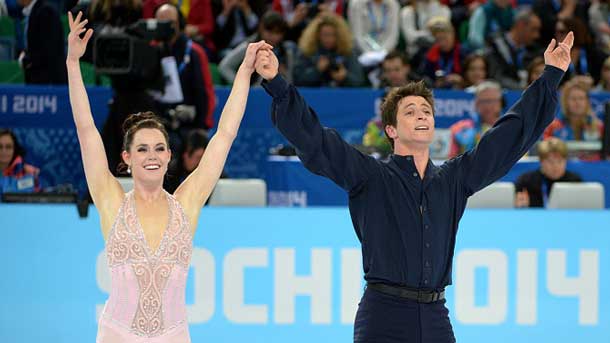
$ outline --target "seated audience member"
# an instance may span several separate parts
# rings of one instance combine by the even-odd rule
[[[535,44],[539,36],[540,20],[537,15],[526,9],[518,12],[515,17],[513,25],[509,32],[496,35],[490,42],[486,57],[489,65],[489,76],[500,83],[503,88],[516,89],[521,89],[526,86],[527,78],[527,74],[526,67],[533,58],[540,55],[538,48]]]
[[[303,32],[299,41],[299,56],[295,68],[294,81],[295,85],[311,87],[355,87],[364,85],[364,78],[362,69],[352,51],[352,37],[344,19],[334,14],[323,14],[314,19]]]
[[[254,0],[213,0],[212,5],[215,20],[214,39],[214,43],[221,59],[231,50],[239,45],[249,36],[255,33],[259,22],[259,17],[264,12],[259,12],[262,1]]]
[[[481,83],[487,79],[487,62],[482,54],[471,54],[466,57],[463,64],[464,85],[464,90],[471,93],[476,91],[476,87]]]
[[[589,17],[589,26],[595,34],[596,47],[606,55],[610,55],[610,23],[608,19],[610,16],[610,2],[606,0],[601,0],[597,1],[591,1],[588,11]]]
[[[510,0],[490,0],[484,4],[476,8],[469,19],[467,45],[473,50],[477,50],[485,47],[487,41],[492,35],[501,34],[508,31],[513,24],[514,9],[512,8]]]
[[[209,140],[205,131],[201,129],[193,129],[186,135],[183,152],[174,160],[170,164],[164,187],[170,194],[173,194],[177,188],[197,167],[207,147]],[[226,174],[223,172],[220,178],[227,178]]]
[[[381,75],[379,87],[382,88],[405,86],[408,82],[419,80],[419,76],[412,72],[410,63],[407,57],[404,53],[395,50],[385,56],[381,66]]]
[[[260,20],[259,26],[257,34],[250,36],[242,43],[232,50],[224,57],[219,65],[219,70],[224,79],[228,82],[232,84],[245,55],[249,43],[265,40],[269,44],[273,46],[273,52],[278,58],[280,65],[280,72],[287,81],[291,82],[293,78],[293,71],[296,58],[297,48],[293,42],[284,39],[288,29],[287,23],[279,13],[272,11],[268,11]],[[262,79],[256,72],[251,79],[251,85],[259,85]]]
[[[602,66],[600,74],[600,78],[599,82],[593,90],[593,91],[598,92],[610,92],[610,57],[609,57],[607,58],[606,58]]]
[[[504,106],[504,102],[502,93],[502,89],[499,84],[493,81],[484,81],[477,86],[475,93],[475,106],[476,114],[471,118],[461,120],[454,124],[450,127],[451,137],[449,154],[448,158],[452,158],[474,148],[478,143],[481,137],[488,129],[492,127],[499,117]]]
[[[544,133],[544,138],[553,137],[557,137],[565,141],[600,141],[603,135],[603,122],[597,117],[593,111],[588,93],[589,89],[585,84],[573,81],[567,81],[561,89],[561,96],[560,100],[561,110],[559,117],[554,120],[547,128]]]
[[[435,42],[431,48],[427,51],[422,67],[422,75],[426,78],[426,82],[436,88],[450,88],[461,89],[463,81],[462,75],[462,64],[466,55],[465,51],[456,38],[454,29],[450,21],[445,18],[440,17],[429,20],[428,27],[434,37]]]
[[[555,137],[551,137],[543,141],[538,144],[538,152],[540,160],[540,169],[522,174],[517,180],[515,184],[516,193],[515,202],[515,207],[545,207],[554,182],[581,182],[580,176],[572,172],[566,170],[567,156],[567,146],[563,141]]]
[[[451,20],[451,12],[448,6],[442,4],[437,0],[413,0],[401,9],[400,13],[401,19],[400,18],[402,32],[407,44],[406,50],[410,58],[414,56],[422,49],[426,52],[434,42],[434,38],[432,34],[426,26],[430,19],[436,17],[442,17],[448,20]]]
[[[287,38],[292,41],[297,42],[306,26],[317,16],[321,14],[328,14],[333,13],[344,18],[344,13],[346,5],[346,1],[342,0],[322,0],[318,1],[300,0],[272,0],[272,4],[271,8],[282,15],[287,22],[289,27]]]
[[[25,152],[17,140],[15,135],[11,130],[5,129],[0,129],[0,172],[0,196],[2,193],[15,192],[25,193],[28,192],[39,192],[41,189],[39,178],[39,169],[24,162],[24,158]]]
[[[593,40],[586,26],[581,20],[574,18],[566,18],[557,20],[555,36],[556,41],[563,41],[569,32],[573,32],[574,36],[574,41],[572,49],[570,51],[572,61],[568,69],[563,78],[563,82],[576,79],[580,82],[586,83],[591,89],[598,80],[601,64],[603,60],[597,48],[593,44]]]

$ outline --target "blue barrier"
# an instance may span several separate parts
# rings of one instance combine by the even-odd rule
[[[16,86],[2,85],[0,89],[0,127],[14,128],[18,138],[28,150],[27,161],[41,168],[44,185],[71,183],[81,190],[86,188],[79,149],[72,119],[66,87]],[[271,99],[261,87],[251,90],[243,122],[226,164],[225,171],[232,177],[250,177],[263,178],[269,149],[285,141],[272,126],[270,118]],[[311,106],[316,110],[323,125],[337,129],[349,143],[361,143],[365,125],[375,114],[382,94],[380,90],[362,89],[324,89],[302,88],[301,92]],[[439,128],[449,127],[452,123],[469,116],[473,110],[473,95],[462,91],[435,90],[436,124]],[[90,87],[88,91],[97,128],[101,128],[108,114],[107,104],[111,97],[111,89],[102,87]],[[599,114],[603,113],[603,103],[610,98],[610,93],[596,93],[591,95],[594,110]],[[217,88],[218,105],[214,114],[217,122],[224,104],[229,94],[230,88]],[[509,91],[505,94],[508,104],[512,104],[519,96],[521,92]]]
[[[267,160],[265,167],[265,179],[268,191],[268,205],[273,206],[294,206],[298,207],[315,206],[347,206],[348,202],[347,193],[331,181],[323,177],[313,174],[305,168],[297,157],[270,156]],[[580,175],[586,181],[602,183],[605,189],[605,207],[610,209],[610,162],[604,161],[592,162],[568,161],[567,169]],[[539,162],[519,162],[503,177],[499,181],[515,182],[522,173],[539,169]]]
[[[202,213],[187,285],[187,299],[192,342],[351,342],[353,318],[362,288],[360,251],[346,208],[270,209],[205,208]],[[520,211],[468,210],[460,223],[454,264],[454,286],[448,287],[448,307],[458,341],[473,343],[486,342],[607,342],[610,335],[610,229],[610,211]],[[65,205],[20,205],[0,204],[0,217],[4,244],[0,254],[4,266],[0,287],[0,342],[92,342],[97,334],[96,313],[107,298],[109,285],[97,212],[92,208],[89,218],[79,219],[75,207]]]

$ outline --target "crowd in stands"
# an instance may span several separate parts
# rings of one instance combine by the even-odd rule
[[[0,56],[12,56],[22,65],[26,84],[66,84],[64,13],[82,11],[97,34],[110,26],[126,27],[141,19],[152,18],[171,20],[176,34],[166,44],[178,70],[181,95],[179,103],[161,95],[133,93],[134,84],[111,80],[115,93],[124,95],[113,100],[111,112],[133,112],[153,110],[157,113],[174,113],[167,116],[180,159],[175,162],[182,178],[194,150],[200,154],[208,138],[199,137],[214,126],[212,113],[216,105],[213,84],[231,84],[248,43],[263,39],[274,47],[283,77],[297,86],[312,87],[368,87],[384,89],[422,80],[431,88],[461,90],[474,94],[476,115],[452,125],[449,158],[476,146],[480,137],[501,115],[505,109],[504,90],[521,90],[536,80],[544,70],[543,52],[551,38],[561,41],[570,30],[575,34],[571,65],[562,82],[559,115],[544,133],[544,138],[556,137],[562,140],[600,141],[604,130],[602,121],[593,113],[589,97],[590,92],[610,92],[610,0],[240,0],[0,0],[0,20],[12,16],[15,29],[13,51],[5,55],[7,47],[0,43]],[[374,118],[367,124],[363,145],[383,154],[390,152],[379,118]],[[116,141],[123,117],[115,115],[104,131],[114,142],[105,141],[110,161],[119,157],[121,142]],[[601,159],[598,153],[579,156],[587,160]],[[83,60],[93,62],[91,45]],[[252,85],[260,85],[261,78],[253,74]],[[25,166],[34,175],[36,170]]]

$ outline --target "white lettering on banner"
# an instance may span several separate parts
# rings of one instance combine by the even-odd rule
[[[536,250],[517,250],[517,267],[516,320],[516,324],[527,325],[535,325],[537,321],[537,306],[538,268],[538,254]]]
[[[598,325],[599,315],[599,251],[595,250],[581,250],[579,255],[579,277],[566,277],[566,252],[563,250],[549,250],[547,253],[547,287],[550,293],[556,295],[564,297],[577,297],[579,301],[578,322],[582,325]]]
[[[291,324],[295,322],[295,297],[298,295],[310,295],[311,322],[315,324],[331,324],[331,294],[332,290],[331,283],[332,276],[331,271],[331,249],[323,248],[311,248],[311,272],[310,276],[296,276],[295,269],[295,248],[278,248],[274,250],[275,266],[274,285],[275,322],[282,324]]]
[[[6,113],[8,108],[7,103],[7,97],[8,96],[4,95],[0,97],[0,112],[2,113]]]
[[[270,247],[247,247],[236,247],[224,254],[222,268],[222,309],[227,320],[239,324],[269,324],[271,316],[276,324],[294,324],[297,310],[295,302],[298,296],[308,296],[310,300],[310,317],[307,321],[312,324],[331,324],[333,311],[338,311],[337,317],[341,324],[352,325],[363,286],[360,248],[343,248],[339,250],[340,260],[336,265],[339,283],[333,287],[332,260],[333,248],[313,248],[300,251],[311,256],[308,263],[310,271],[304,275],[296,275],[296,248],[278,248],[273,250],[273,261],[269,261]],[[515,305],[515,324],[520,325],[540,325],[538,319],[538,290],[539,278],[545,277],[544,272],[539,271],[538,249],[521,249],[516,251],[514,291],[508,292],[509,279],[508,254],[505,250],[464,249],[458,252],[455,259],[455,318],[466,325],[490,325],[506,323],[509,296],[514,297]],[[599,250],[580,250],[579,270],[575,277],[568,277],[566,271],[566,250],[548,250],[546,256],[546,285],[549,294],[561,297],[576,297],[578,301],[578,324],[583,325],[599,325]],[[190,323],[205,323],[214,318],[217,298],[216,285],[216,259],[209,250],[194,247],[191,265],[194,282],[193,286],[193,304],[186,306]],[[265,269],[273,278],[272,300],[262,304],[247,304],[244,299],[248,289],[264,292],[260,288],[261,281],[248,276],[246,272],[250,268]],[[105,251],[101,251],[97,257],[96,268],[96,283],[102,292],[110,293],[111,283]],[[475,274],[480,269],[487,270],[487,291],[485,305],[476,305],[475,298],[477,292]],[[99,303],[95,308],[98,318],[104,306]],[[337,288],[338,294],[333,306],[332,296]]]
[[[506,254],[500,250],[474,250],[464,249],[457,255],[456,262],[455,305],[456,318],[463,323],[492,324],[498,324],[505,321],[507,312],[508,284],[508,264]],[[483,306],[475,306],[475,270],[478,268],[486,268],[488,271],[488,298],[487,305]]]
[[[362,259],[360,249],[354,248],[345,248],[341,250],[341,290],[340,294],[341,298],[341,324],[351,324],[354,322],[356,313],[358,308],[358,303],[361,296],[363,283],[361,263]]]
[[[206,249],[198,248],[194,247],[191,261],[191,265],[194,275],[194,303],[191,305],[187,305],[187,313],[190,323],[205,323],[213,317],[215,310],[216,293],[215,286],[216,275],[215,266],[215,261],[214,257],[210,251]]]
[[[235,323],[264,324],[268,323],[268,310],[267,305],[246,305],[244,301],[245,290],[244,272],[247,267],[268,267],[268,250],[264,248],[241,248],[229,251],[225,257],[223,268],[223,296],[224,312],[227,319]]]
[[[13,104],[12,109],[13,113],[18,114],[38,114],[46,112],[53,114],[57,113],[57,95],[13,95]]]
[[[276,206],[307,207],[307,191],[268,191],[268,202],[270,206]]]
[[[462,117],[470,113],[474,113],[474,99],[447,99],[435,98],[435,115],[439,117]]]

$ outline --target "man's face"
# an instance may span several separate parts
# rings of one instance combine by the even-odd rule
[[[476,110],[482,123],[493,125],[500,115],[502,108],[502,95],[499,89],[489,88],[482,91],[476,96],[475,103]]]
[[[540,36],[541,22],[537,15],[533,15],[528,22],[524,25],[523,42],[525,46],[530,46],[536,42]]]
[[[455,41],[455,35],[453,31],[440,31],[433,34],[435,40],[439,45],[441,51],[446,52],[450,51],[453,49]]]
[[[400,144],[405,146],[410,145],[427,145],[431,144],[434,138],[435,124],[433,113],[433,109],[429,103],[421,96],[407,96],[399,101],[397,108],[396,119],[397,123],[395,127],[389,125],[385,128],[390,138],[394,139],[394,146]]]
[[[278,30],[269,30],[262,28],[261,29],[260,34],[262,39],[266,41],[266,42],[274,47],[276,47],[281,43],[284,38],[284,33]]]
[[[382,66],[383,70],[383,78],[388,82],[390,87],[397,87],[404,86],[407,82],[407,76],[410,70],[410,66],[404,64],[400,58],[393,58],[383,62]]]
[[[172,22],[172,26],[175,32],[174,37],[177,37],[180,33],[179,21],[178,16],[177,10],[172,6],[166,5],[162,5],[157,11],[155,15],[155,19],[160,20],[168,20]]]
[[[542,174],[546,176],[549,180],[556,180],[562,177],[565,173],[567,160],[562,156],[558,153],[554,152],[549,154],[546,158],[540,160],[541,170]]]

